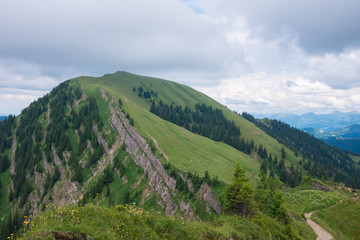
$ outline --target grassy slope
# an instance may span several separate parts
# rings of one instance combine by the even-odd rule
[[[92,239],[180,239],[227,239],[231,238],[236,239],[245,239],[250,235],[257,239],[269,239],[264,230],[258,225],[248,220],[242,218],[228,217],[223,217],[219,218],[213,223],[188,220],[177,217],[166,216],[152,212],[147,212],[132,206],[115,208],[99,207],[92,205],[86,205],[83,207],[68,207],[46,211],[29,223],[28,231],[19,234],[19,239],[53,239],[54,232],[74,239],[80,238],[82,233]],[[277,232],[278,236],[282,234],[278,229]]]
[[[356,155],[350,155],[353,160],[357,163],[359,164],[360,162],[360,156]]]
[[[246,239],[250,235],[255,239],[269,239],[271,233],[270,239],[286,239],[290,237],[285,235],[286,228],[267,216],[261,215],[251,220],[229,216],[218,216],[210,220],[201,222],[183,219],[179,216],[171,217],[158,213],[156,209],[148,212],[132,207],[116,209],[106,207],[107,199],[102,196],[98,198],[91,201],[90,205],[79,207],[75,206],[62,208],[51,208],[30,222],[30,226],[25,233],[21,233],[22,239],[52,239],[52,232],[57,232],[61,234],[85,234],[96,239],[118,239],[122,236],[126,239],[171,239]],[[316,235],[302,219],[302,214],[314,210],[318,210],[313,218],[338,239],[357,239],[360,230],[358,225],[360,208],[360,202],[353,200],[343,191],[333,190],[329,192],[319,191],[305,183],[294,189],[284,189],[285,195],[285,203],[290,213],[293,228],[301,239],[315,239]],[[343,203],[338,204],[341,198]]]
[[[360,210],[360,201],[351,199],[343,202],[334,206],[318,211],[315,216],[315,221],[322,225],[326,229],[337,239],[359,239],[360,233],[360,224],[359,226],[360,218],[359,214]]]
[[[161,100],[169,104],[174,103],[186,106],[193,106],[197,103],[204,103],[223,110],[225,116],[236,123],[241,129],[242,135],[248,140],[253,139],[257,145],[261,144],[274,154],[280,156],[281,145],[275,140],[264,133],[252,124],[209,97],[197,91],[186,86],[169,81],[153,78],[139,76],[124,72],[118,72],[118,73],[106,75],[100,78],[86,77],[82,77],[78,78],[83,88],[89,93],[98,94],[98,88],[101,87],[107,92],[116,97],[121,97],[124,103],[124,108],[134,119],[137,130],[144,136],[150,136],[154,138],[175,166],[185,171],[195,171],[202,176],[207,169],[211,176],[219,176],[220,180],[229,183],[232,177],[233,167],[236,160],[240,160],[245,169],[247,170],[252,184],[256,184],[256,176],[259,170],[259,161],[227,145],[199,136],[173,124],[163,120],[149,112],[150,104],[149,100],[140,97],[131,89],[142,86],[146,90],[153,90],[159,93],[158,97],[152,98],[157,101]],[[293,162],[299,161],[289,149],[288,154],[288,159]]]

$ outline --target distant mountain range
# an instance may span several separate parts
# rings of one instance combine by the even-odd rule
[[[293,127],[303,130],[331,145],[333,145],[345,150],[349,150],[356,153],[360,154],[360,113],[354,112],[343,112],[335,111],[328,114],[316,114],[312,112],[300,115],[292,114],[275,114],[268,117],[269,118],[278,120],[286,123]]]
[[[343,112],[335,111],[328,114],[316,114],[312,112],[300,115],[292,114],[276,114],[269,117],[271,119],[276,119],[284,122],[290,125],[299,129],[313,128],[325,131],[330,131],[347,127],[351,125],[360,123],[360,113],[354,112]]]
[[[6,116],[0,116],[0,121],[2,121],[8,117]]]

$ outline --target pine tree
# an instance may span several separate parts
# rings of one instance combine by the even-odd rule
[[[266,175],[267,171],[267,164],[265,160],[264,160],[261,165],[260,167],[260,171],[265,173]]]
[[[281,158],[284,159],[286,158],[286,153],[284,147],[282,147],[281,152]]]
[[[208,182],[210,181],[210,177],[208,172],[206,169],[205,174],[205,181]]]
[[[231,183],[226,190],[225,194],[227,201],[225,204],[225,213],[232,214],[246,216],[250,215],[253,207],[253,190],[248,181],[245,175],[245,171],[242,167],[239,162],[236,162],[235,167],[234,174],[234,178]]]

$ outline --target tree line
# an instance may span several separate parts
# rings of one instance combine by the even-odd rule
[[[196,104],[194,110],[187,106],[183,107],[180,105],[169,105],[160,101],[158,104],[153,100],[149,111],[165,120],[169,121],[194,133],[207,137],[215,141],[223,142],[249,155],[254,147],[254,141],[246,141],[241,135],[240,128],[232,121],[228,120],[220,109],[213,109],[212,106],[208,106],[205,104]]]
[[[268,134],[278,140],[282,144],[294,151],[296,155],[301,154],[303,159],[302,164],[303,168],[308,171],[309,175],[321,179],[332,180],[338,182],[342,182],[350,187],[356,188],[360,188],[360,171],[348,154],[336,147],[329,146],[320,140],[303,131],[290,126],[287,124],[277,120],[271,120],[267,119],[263,120],[257,120],[251,115],[247,113],[242,113],[242,116],[246,119],[252,122]]]

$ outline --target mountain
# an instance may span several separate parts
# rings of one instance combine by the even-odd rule
[[[253,232],[237,232],[238,226],[234,218],[222,216],[228,200],[226,192],[227,186],[234,184],[234,165],[239,160],[245,175],[242,180],[249,179],[249,188],[259,189],[249,196],[252,200],[254,219],[260,219],[256,225],[263,237],[290,238],[301,236],[307,239],[314,235],[311,230],[302,220],[303,210],[294,207],[292,197],[296,195],[292,189],[297,186],[311,190],[329,199],[323,207],[328,207],[344,196],[332,186],[334,196],[328,195],[315,188],[324,183],[311,184],[315,179],[304,183],[305,174],[322,180],[337,181],[352,187],[359,186],[356,162],[345,153],[315,141],[310,135],[303,136],[284,128],[275,134],[262,126],[247,116],[243,117],[203,94],[187,86],[165,80],[135,75],[124,71],[98,77],[79,77],[64,82],[23,110],[19,116],[11,116],[0,123],[0,214],[1,236],[6,238],[21,225],[26,225],[36,216],[48,220],[32,222],[40,224],[53,222],[47,217],[58,216],[64,224],[69,220],[66,209],[70,207],[73,215],[78,211],[89,211],[88,206],[98,206],[99,214],[95,218],[100,220],[116,205],[122,219],[129,215],[126,204],[137,205],[136,212],[149,211],[149,222],[160,220],[151,214],[163,213],[172,216],[194,219],[221,221],[234,230],[234,236],[229,236],[223,228],[225,238],[240,238],[245,233],[256,236]],[[217,238],[216,230],[205,230],[198,236],[205,238]],[[72,222],[71,226],[57,223],[55,228],[68,232],[65,228],[81,227]],[[254,227],[253,222],[244,218],[243,222],[249,229]],[[97,233],[88,230],[85,234],[94,239]],[[46,234],[57,234],[52,225]],[[145,229],[152,224],[140,222]],[[310,149],[308,142],[316,144],[314,149]],[[88,229],[92,226],[81,225],[82,229]],[[89,224],[85,215],[80,218]],[[319,207],[315,206],[305,210],[313,210]],[[268,172],[269,181],[263,172]],[[273,130],[276,123],[270,123]],[[291,218],[287,208],[295,218]],[[141,221],[135,216],[131,215],[137,221]],[[37,238],[44,236],[42,232]]]
[[[322,140],[328,144],[330,145],[339,147],[341,149],[350,151],[357,154],[360,154],[360,124],[354,124],[344,128],[338,129],[333,130],[328,132],[324,131],[317,131],[313,133],[312,134],[316,137]],[[306,132],[309,129],[305,129]]]
[[[292,114],[275,114],[268,117],[271,119],[275,119],[279,120],[299,129],[313,128],[325,131],[331,131],[336,129],[343,128],[350,126],[350,125],[360,123],[360,114],[356,112],[343,112],[335,111],[328,114],[316,114],[312,112],[300,115]]]
[[[2,121],[8,117],[6,116],[0,116],[0,121]]]
[[[314,128],[308,128],[302,129],[312,135],[313,135],[318,138],[323,139],[331,138],[350,139],[359,139],[360,137],[360,124],[352,124],[352,125],[344,127],[344,128],[335,129],[330,131],[319,130]]]
[[[358,154],[360,154],[360,136],[359,132],[360,114],[356,112],[348,112],[344,113],[336,111],[332,113],[328,114],[319,114],[309,113],[301,115],[289,114],[276,114],[271,116],[270,118],[279,120],[299,129],[301,129],[330,145],[338,147],[344,150],[348,150]]]

